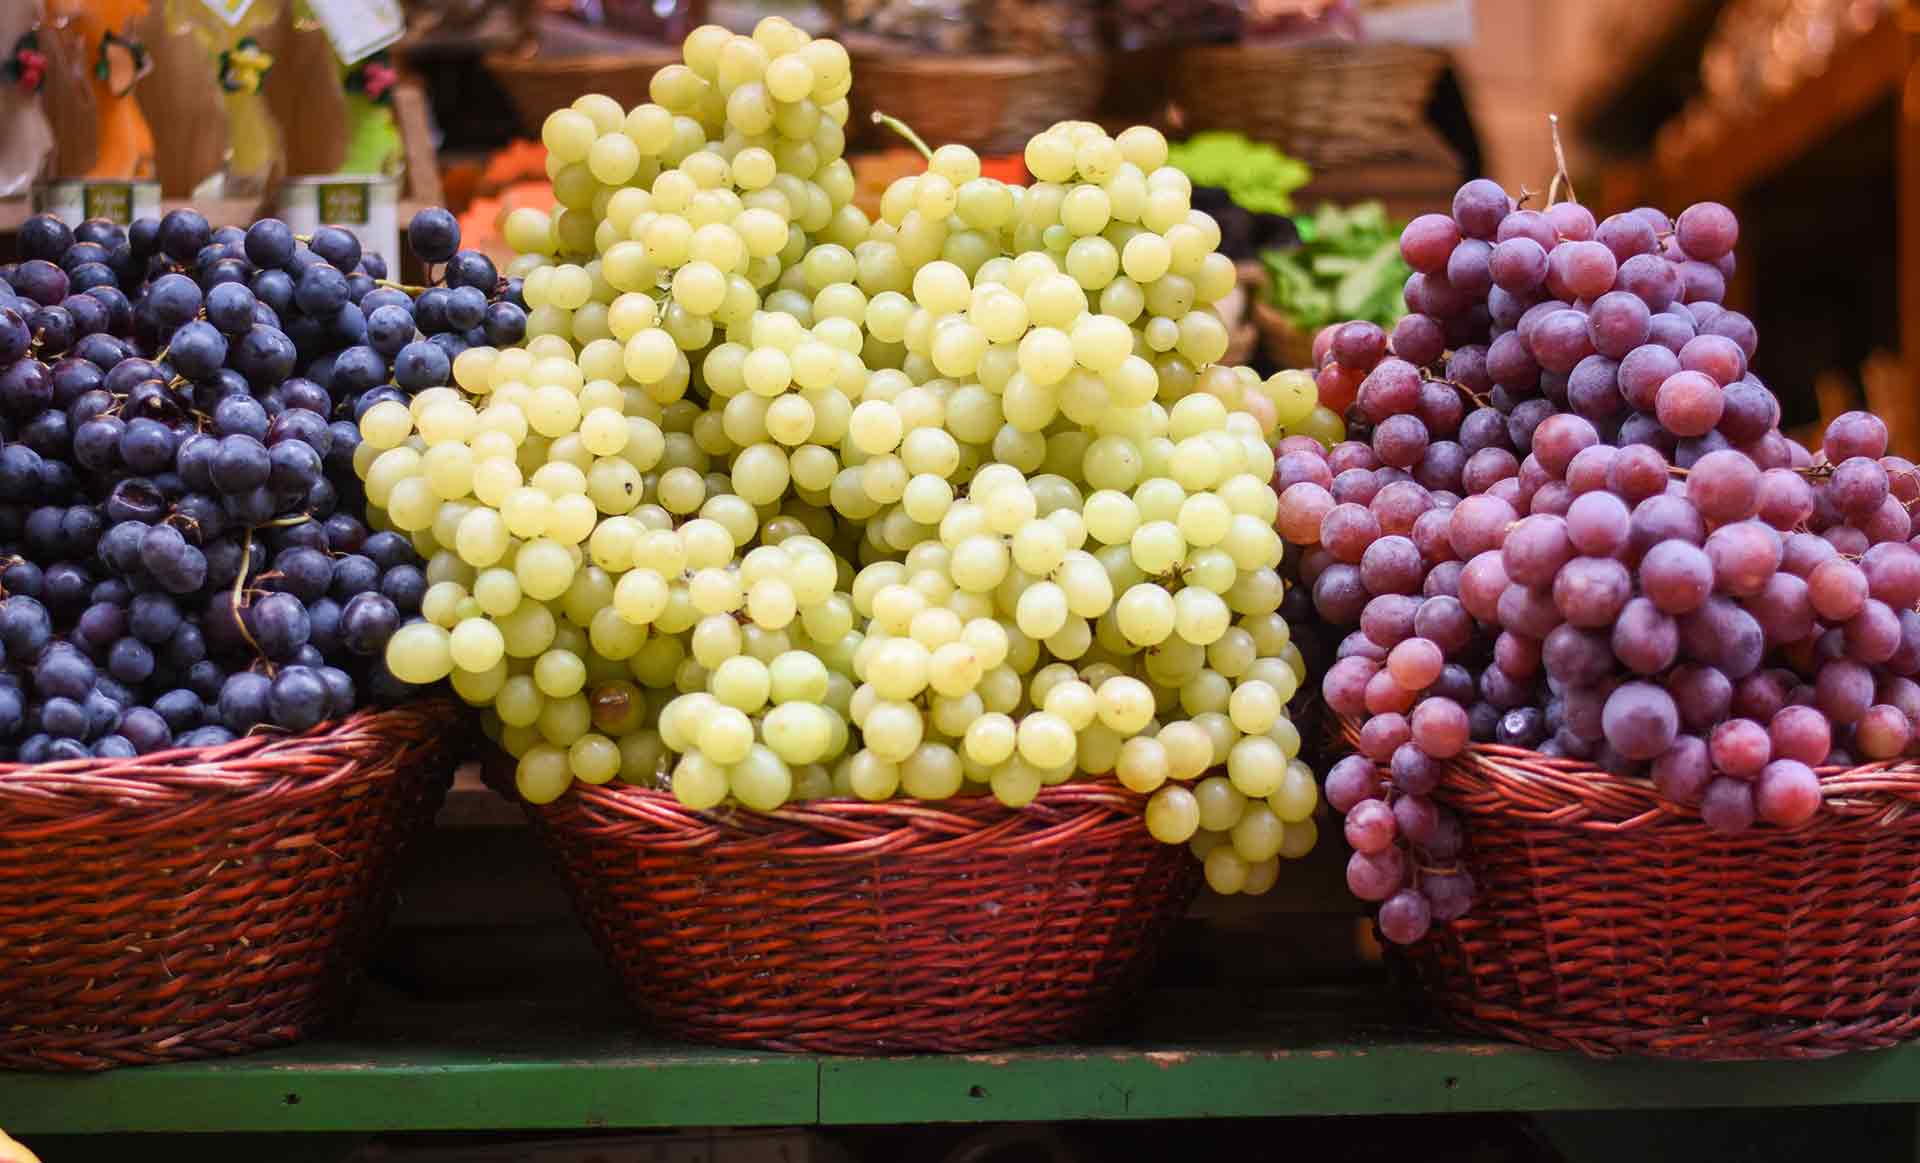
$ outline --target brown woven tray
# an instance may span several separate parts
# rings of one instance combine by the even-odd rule
[[[986,55],[932,54],[901,48],[870,37],[847,37],[855,81],[849,97],[853,109],[847,135],[875,147],[899,144],[892,132],[873,125],[870,114],[877,110],[903,120],[930,144],[962,143],[986,155],[1020,154],[1029,138],[1063,120],[1090,120],[1099,108],[1107,73],[1105,58],[1095,55]]]
[[[1330,167],[1405,155],[1414,141],[1424,146],[1423,126],[1428,95],[1447,62],[1446,54],[1430,48],[1396,43],[1327,40],[1301,43],[1207,45],[1182,48],[1171,64],[1171,95],[1188,131],[1236,130],[1255,140],[1269,142],[1316,167]]]
[[[679,46],[662,46],[656,49],[634,49],[626,52],[560,55],[546,53],[502,52],[486,55],[484,65],[506,92],[518,116],[524,132],[537,139],[547,115],[586,94],[603,94],[628,109],[648,101],[651,78],[660,68],[681,62]]]
[[[987,796],[923,803],[817,800],[764,816],[745,812],[696,813],[681,807],[671,794],[621,785],[583,786],[530,815],[552,850],[585,920],[642,1014],[662,1031],[694,1041],[825,1052],[962,1051],[1041,1043],[1088,1034],[1134,993],[1198,883],[1198,867],[1185,848],[1153,841],[1139,819],[1144,800],[1108,781],[1046,787],[1030,806],[1011,811]]]
[[[1471,912],[1405,951],[1405,962],[1440,1015],[1463,1028],[1553,1049],[1705,1059],[1808,1058],[1892,1046],[1920,1032],[1920,762],[1905,760],[1820,772],[1827,803],[1811,821],[1791,831],[1762,824],[1731,838],[1710,831],[1690,808],[1661,799],[1647,781],[1622,779],[1582,763],[1496,745],[1476,745],[1447,767],[1436,796],[1461,814],[1468,841],[1467,865],[1479,891]]]
[[[351,992],[369,941],[383,922],[402,848],[435,808],[452,769],[457,711],[438,701],[357,715],[299,736],[257,735],[212,749],[174,751],[129,759],[0,766],[0,1028],[0,1068],[84,1070],[230,1054],[296,1040],[336,1014]]]

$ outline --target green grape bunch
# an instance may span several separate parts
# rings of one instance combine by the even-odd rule
[[[1145,826],[1161,841],[1191,844],[1220,892],[1261,892],[1314,843],[1317,789],[1286,708],[1305,672],[1284,618],[1272,442],[1279,433],[1340,436],[1305,372],[1268,378],[1222,364],[1228,332],[1211,306],[1234,290],[1235,271],[1157,131],[1061,123],[1030,141],[1027,188],[983,177],[973,151],[948,144],[886,190],[873,221],[856,206],[844,149],[851,71],[844,48],[769,17],[749,37],[703,26],[632,111],[594,95],[550,116],[543,130],[558,211],[515,210],[505,224],[531,314],[523,347],[467,349],[453,364],[456,385],[368,410],[358,460],[377,525],[407,532],[430,562],[425,618],[395,633],[387,663],[408,682],[448,679],[517,762],[518,791],[536,804],[609,779],[670,791],[687,808],[771,810],[804,799],[991,796],[1017,808],[1062,781],[1106,775],[1146,797]]]

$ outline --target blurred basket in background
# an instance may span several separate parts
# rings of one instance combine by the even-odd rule
[[[1187,132],[1235,129],[1256,140],[1269,142],[1317,168],[1403,155],[1412,141],[1421,141],[1427,100],[1448,59],[1440,50],[1406,44],[1339,40],[1295,43],[1207,45],[1182,48],[1172,62],[1170,93]]]
[[[931,55],[889,45],[870,37],[847,36],[854,77],[848,138],[878,147],[899,143],[893,132],[870,122],[873,111],[883,112],[907,123],[933,148],[950,142],[966,145],[983,154],[1020,154],[1029,138],[1062,120],[1090,120],[1099,107],[1106,80],[1105,58],[1097,55]]]
[[[524,48],[488,53],[483,64],[505,90],[526,134],[538,140],[545,116],[587,94],[604,94],[629,109],[649,100],[649,87],[654,73],[667,65],[681,63],[680,45],[587,26],[558,14],[541,13],[533,21]]]
[[[546,116],[588,93],[605,94],[628,108],[647,102],[650,79],[659,68],[679,62],[679,49],[662,46],[655,52],[634,52],[565,56],[543,54],[497,53],[486,56],[485,64],[507,94],[519,118],[523,131],[537,139]]]

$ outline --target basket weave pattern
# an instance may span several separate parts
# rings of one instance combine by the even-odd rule
[[[453,707],[433,702],[364,713],[302,736],[253,736],[213,749],[175,751],[134,758],[0,768],[0,1068],[87,1070],[236,1053],[295,1040],[334,1015],[347,998],[369,941],[384,918],[400,849],[436,806],[450,768]]]
[[[651,78],[660,68],[681,62],[678,47],[580,55],[529,54],[522,52],[489,54],[484,60],[485,66],[506,92],[525,132],[537,139],[547,115],[556,110],[568,107],[583,94],[596,93],[609,96],[628,109],[648,101]]]
[[[1586,764],[1496,745],[1476,745],[1448,767],[1437,797],[1460,812],[1468,840],[1467,863],[1480,893],[1471,911],[1407,951],[1408,963],[1439,1013],[1460,1026],[1546,1048],[1701,1059],[1810,1058],[1894,1045],[1920,1033],[1920,762],[1902,760],[1821,772],[1827,804],[1813,820],[1791,831],[1761,824],[1736,837],[1713,833],[1688,808],[1660,798],[1647,781],[1618,778]]]
[[[960,143],[987,155],[1019,154],[1029,138],[1063,120],[1091,120],[1099,105],[1106,78],[1105,58],[1089,55],[935,55],[874,46],[857,37],[847,38],[856,82],[850,95],[853,113],[846,128],[848,136],[875,145],[899,144],[890,131],[873,125],[869,115],[876,110],[903,120],[931,144]]]
[[[1448,58],[1431,48],[1391,43],[1332,40],[1303,43],[1210,45],[1181,49],[1171,69],[1171,98],[1183,113],[1186,130],[1236,130],[1255,140],[1269,142],[1312,165],[1329,167],[1396,156],[1406,151],[1423,121],[1427,99]]]
[[[1138,818],[1144,801],[1109,782],[1047,787],[1026,809],[1008,810],[988,796],[929,803],[823,800],[764,815],[690,812],[665,792],[618,785],[583,786],[530,815],[548,840],[584,918],[641,1012],[664,1032],[702,1042],[828,1052],[975,1050],[1053,1041],[1089,1032],[1141,983],[1165,932],[1184,910],[1197,883],[1197,865],[1183,847],[1154,842]]]

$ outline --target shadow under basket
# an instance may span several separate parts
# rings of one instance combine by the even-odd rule
[[[298,1040],[337,1015],[349,998],[369,945],[386,917],[402,849],[436,808],[451,772],[458,711],[438,700],[365,712],[301,735],[259,734],[214,748],[171,751],[129,759],[0,766],[0,1037],[0,1067],[37,1070],[87,1070],[233,1054]]]
[[[1546,1048],[1698,1059],[1813,1058],[1896,1045],[1920,1032],[1920,763],[1908,760],[1821,772],[1826,804],[1810,822],[1791,830],[1760,824],[1734,837],[1709,831],[1694,810],[1660,798],[1647,780],[1617,778],[1586,763],[1495,745],[1477,745],[1448,765],[1436,797],[1459,812],[1467,834],[1467,864],[1479,892],[1470,912],[1400,953],[1440,1017],[1466,1029]]]
[[[670,793],[624,785],[578,786],[558,802],[527,811],[555,855],[583,917],[645,1019],[665,1033],[698,1042],[832,1053],[980,1050],[1058,1041],[1092,1033],[1134,994],[1198,884],[1198,867],[1185,848],[1153,841],[1140,818],[1144,799],[1102,780],[1045,788],[1031,805],[1014,811],[985,796],[933,802],[820,800],[763,815],[737,810],[702,813],[683,808]]]

